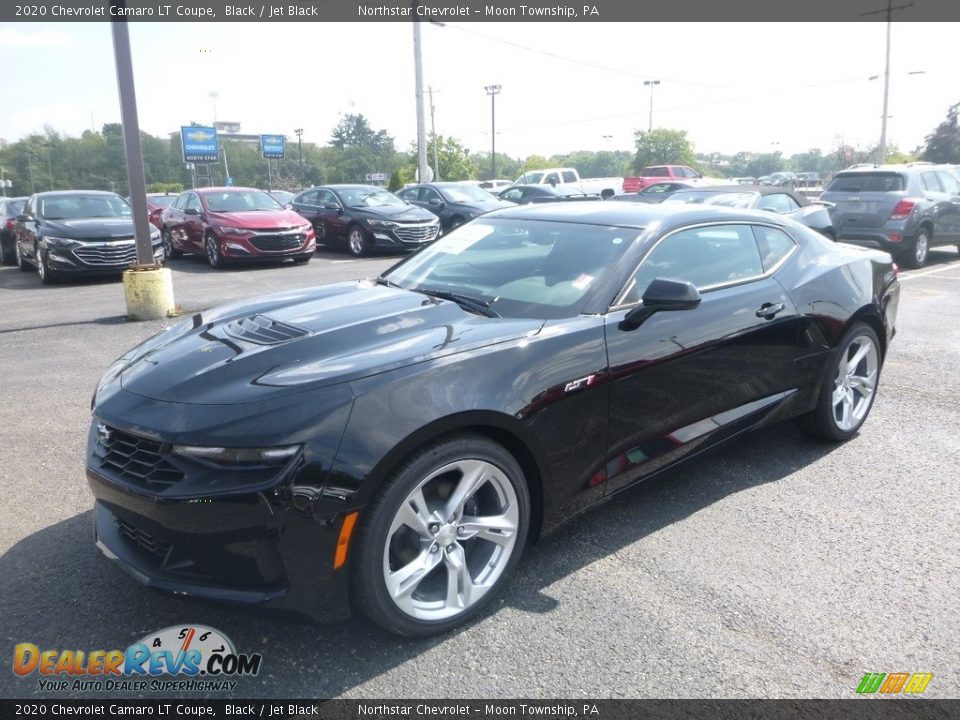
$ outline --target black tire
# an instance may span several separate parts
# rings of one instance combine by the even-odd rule
[[[899,256],[900,263],[909,269],[917,269],[922,267],[926,264],[929,254],[930,241],[931,239],[929,231],[926,227],[922,227],[911,242],[909,248],[903,251]]]
[[[400,466],[362,513],[351,551],[351,596],[364,615],[388,631],[410,637],[424,637],[443,633],[472,619],[486,607],[503,587],[523,551],[529,526],[530,504],[529,493],[522,470],[514,457],[503,447],[485,437],[471,433],[452,436],[424,447]],[[419,558],[434,558],[434,566],[418,577],[408,595],[413,599],[423,585],[439,586],[439,594],[449,597],[451,577],[450,562],[458,556],[470,579],[470,594],[480,592],[475,599],[464,597],[467,606],[450,611],[445,605],[438,612],[456,613],[440,619],[426,619],[409,614],[391,596],[387,586],[386,573],[394,561],[395,539],[409,528],[403,524],[391,533],[391,526],[409,500],[408,496],[424,483],[424,500],[431,517],[439,514],[466,476],[462,475],[460,481],[447,479],[456,475],[455,471],[430,477],[442,469],[457,463],[481,464],[493,469],[496,479],[484,480],[462,496],[460,520],[429,524],[433,540],[416,537],[413,553]],[[476,537],[460,538],[462,528],[453,526],[470,515],[486,515],[483,504],[492,498],[496,500],[488,510],[505,515],[512,504],[516,507],[515,531],[502,537],[513,539],[509,549],[497,550],[501,545],[485,538]],[[447,497],[433,496],[433,488],[446,489]],[[485,586],[481,575],[491,571],[494,575]],[[501,509],[497,504],[503,498],[509,499]],[[444,602],[430,598],[416,602]],[[405,566],[409,556],[397,563]],[[454,540],[444,533],[455,532]],[[440,550],[440,543],[451,543]]]
[[[216,269],[223,268],[224,262],[220,250],[219,243],[216,237],[213,233],[208,231],[204,240],[204,247],[208,262],[212,268]]]
[[[163,228],[161,234],[165,260],[174,259],[178,258],[182,256],[182,252],[175,247],[170,230],[167,228]]]
[[[877,393],[882,366],[881,347],[875,331],[867,324],[857,321],[847,330],[836,351],[832,354],[826,369],[816,407],[813,411],[796,419],[798,426],[810,436],[827,441],[838,442],[846,441],[858,433],[869,414]],[[849,354],[852,347],[864,338],[871,342],[876,353],[876,364],[872,390],[869,399],[859,398],[867,402],[862,415],[853,426],[843,427],[836,414],[835,394],[840,392],[844,386],[839,377],[841,363],[848,364],[850,360]],[[854,391],[847,387],[848,392],[855,398]],[[865,358],[861,363],[867,363]]]
[[[15,264],[15,254],[12,249],[8,250],[6,244],[1,238],[0,241],[0,265],[5,266]]]
[[[19,243],[15,241],[15,262],[21,272],[28,272],[33,270],[33,266],[22,256]]]
[[[446,232],[450,232],[454,230],[463,225],[465,221],[463,217],[456,216],[451,218],[449,226]]]
[[[54,270],[50,268],[47,261],[47,257],[39,247],[36,249],[37,269],[41,282],[45,285],[50,285],[56,283],[59,278],[59,274]]]
[[[315,240],[317,244],[324,243],[327,238],[327,233],[325,224],[318,221],[314,223]]]
[[[355,257],[365,257],[369,255],[371,243],[367,234],[360,225],[354,224],[348,227],[346,235],[347,239],[347,249],[349,253]]]

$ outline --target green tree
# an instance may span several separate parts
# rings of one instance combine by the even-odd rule
[[[696,162],[693,148],[687,137],[686,131],[659,128],[649,131],[636,131],[635,136],[636,152],[634,158],[634,169],[637,173],[644,167],[656,164],[673,164],[692,165]]]
[[[925,146],[921,153],[921,159],[930,162],[955,164],[960,162],[960,126],[958,126],[958,111],[960,111],[960,103],[951,106],[948,110],[946,119],[927,137]]]
[[[463,147],[459,140],[451,137],[437,136],[435,140],[431,140],[428,146],[428,163],[433,166],[435,146],[438,151],[439,169],[439,178],[445,181],[455,181],[471,179],[475,175],[477,170],[469,156],[469,151]],[[414,148],[413,164],[416,165],[416,148]]]

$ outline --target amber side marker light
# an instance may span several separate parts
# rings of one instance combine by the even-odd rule
[[[346,561],[349,543],[359,514],[359,511],[354,511],[345,516],[341,529],[337,543],[333,565],[334,569],[339,569],[344,565]]]

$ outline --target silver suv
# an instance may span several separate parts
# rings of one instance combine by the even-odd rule
[[[836,205],[831,212],[838,241],[883,249],[891,253],[902,264],[911,268],[921,267],[926,263],[930,246],[960,244],[960,183],[945,167],[916,163],[905,165],[877,165],[847,169],[837,174],[819,198]]]

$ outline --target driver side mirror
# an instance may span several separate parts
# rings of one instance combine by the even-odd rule
[[[323,208],[329,210],[341,210],[341,208],[338,204],[334,203],[324,203]]]
[[[445,203],[440,199],[436,198],[432,198],[427,202],[432,206],[437,207],[441,209],[445,207]]]
[[[644,292],[642,298],[642,305],[635,307],[628,312],[620,324],[620,329],[629,331],[637,328],[656,312],[690,310],[697,308],[701,302],[701,295],[692,282],[661,278],[655,278]]]

